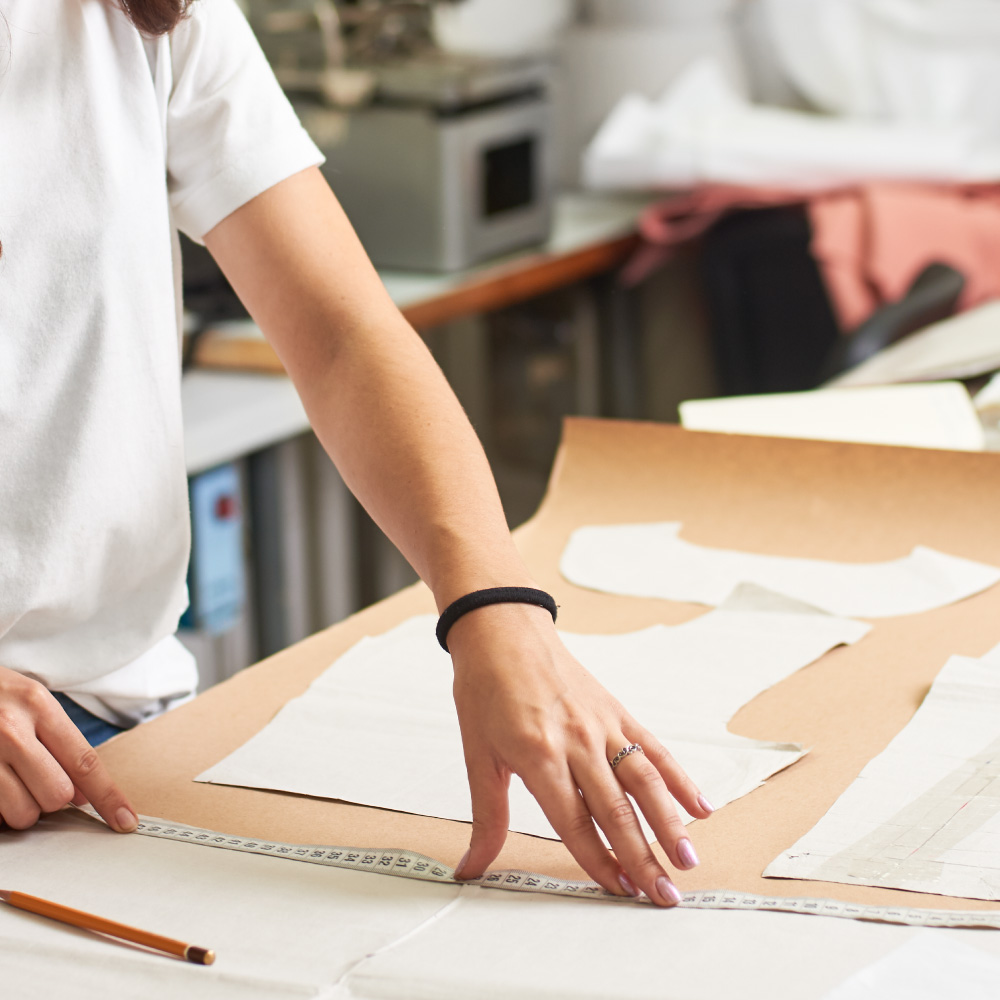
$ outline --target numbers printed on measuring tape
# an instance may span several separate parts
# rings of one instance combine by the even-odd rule
[[[136,832],[148,836],[322,865],[455,885],[453,869],[428,857],[406,850],[270,843],[142,817]],[[960,911],[862,905],[829,899],[792,897],[782,898],[718,889],[684,893],[680,904],[681,908],[752,910],[809,914],[921,926],[1000,928],[1000,910]],[[505,870],[488,872],[479,878],[461,882],[466,886],[602,900],[623,905],[648,904],[648,898],[623,897],[609,893],[596,883],[560,879],[533,872]],[[77,807],[96,820],[100,818],[92,806]]]

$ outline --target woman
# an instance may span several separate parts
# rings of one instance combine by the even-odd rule
[[[394,307],[317,167],[321,157],[296,120],[233,0],[126,0],[1,0],[9,34],[0,94],[0,743],[0,816],[11,828],[28,828],[44,813],[86,799],[121,833],[135,829],[135,813],[81,733],[80,725],[132,725],[191,695],[196,679],[193,663],[173,636],[182,608],[189,541],[179,402],[177,227],[207,246],[280,357],[303,399],[313,427],[350,487],[427,583],[442,611],[472,591],[533,584],[513,545],[484,455],[466,418],[423,344]],[[457,867],[462,877],[478,877],[498,854],[507,833],[509,775],[519,773],[576,859],[606,889],[672,905],[680,894],[646,844],[626,792],[634,798],[677,868],[698,864],[670,794],[698,818],[712,809],[659,743],[576,663],[559,641],[549,612],[533,603],[495,603],[461,614],[447,632],[474,813],[470,850]],[[631,743],[644,747],[611,768],[608,760]],[[607,833],[614,855],[602,843],[594,823]]]

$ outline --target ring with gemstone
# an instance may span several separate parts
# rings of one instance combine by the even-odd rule
[[[612,770],[623,760],[628,756],[634,753],[645,753],[639,744],[630,744],[621,749],[609,762]]]

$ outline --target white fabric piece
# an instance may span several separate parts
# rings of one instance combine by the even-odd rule
[[[916,933],[912,928],[793,914],[674,909],[666,911],[650,907],[578,901],[468,887],[454,907],[415,936],[383,951],[351,972],[346,981],[353,997],[407,1000],[414,997],[453,1000],[474,996],[478,1000],[605,1000],[612,997],[645,1000],[818,1000],[846,977],[894,949]],[[1000,935],[964,932],[985,947],[1000,952]],[[954,992],[941,995],[962,997],[960,977]]]
[[[1000,581],[1000,569],[917,546],[907,557],[883,563],[855,564],[756,554],[701,546],[682,541],[680,522],[587,526],[573,532],[561,558],[560,571],[571,583],[609,593],[719,606],[737,584],[747,581],[842,617],[876,618],[918,613],[949,604],[986,589]]]
[[[966,388],[958,382],[848,389],[832,389],[684,401],[679,408],[682,426],[691,430],[957,450],[980,451],[984,446],[983,428]]]
[[[379,637],[363,639],[316,679],[304,695],[289,702],[263,730],[196,780],[279,790],[470,822],[471,809],[460,733],[453,702],[451,661],[434,640],[434,616],[417,616]],[[869,629],[861,623],[837,619],[749,587],[724,607],[677,627],[657,626],[624,635],[561,634],[569,649],[673,754],[716,808],[745,794],[803,754],[799,746],[763,743],[728,734],[726,723],[743,704],[840,643],[857,642]],[[511,830],[554,838],[555,833],[534,799],[516,776],[511,782]]]
[[[992,96],[1000,86],[1000,6],[993,0],[760,0],[777,63],[815,106],[841,115],[917,123],[972,124],[1000,136],[1000,110]]]
[[[69,812],[45,818],[39,826],[22,834],[2,832],[3,888],[18,890],[216,951],[216,964],[205,968],[119,943],[0,904],[0,965],[4,1000],[70,995],[79,1000],[105,1000],[113,996],[150,1000],[260,998],[310,997],[339,980],[363,958],[404,937],[448,907],[462,888],[312,865],[142,836],[121,836],[97,822]]]
[[[0,664],[36,677],[53,690],[87,688],[92,697],[131,695],[135,674],[117,674],[174,632],[187,600],[185,578],[190,541],[179,388],[180,263],[175,226],[196,239],[253,196],[321,158],[294,116],[234,0],[199,0],[171,36],[145,41],[116,4],[95,0],[5,0],[0,25],[0,282],[0,324],[4,352],[0,385]],[[183,687],[193,691],[196,672],[175,656],[172,670],[156,671],[144,660],[150,702],[130,717],[135,722],[178,691],[177,670],[187,670]]]
[[[1000,302],[991,302],[929,326],[883,349],[867,360],[831,381],[830,385],[840,387],[878,385],[889,383],[946,379],[966,379],[1000,369]]]
[[[814,828],[768,866],[764,876],[840,882],[990,900],[1000,899],[1000,646],[982,659],[951,657],[913,718],[881,754],[872,760]]]
[[[0,962],[5,1000],[62,995],[70,982],[75,999],[100,1000],[115,996],[162,1000],[188,996],[214,1000],[315,997],[330,1000],[405,998],[604,998],[614,996],[711,1000],[732,994],[734,982],[742,1000],[819,1000],[850,976],[886,959],[886,970],[909,941],[928,943],[932,954],[946,957],[954,989],[937,995],[970,996],[980,969],[1000,952],[1000,935],[973,931],[918,931],[913,928],[815,916],[715,910],[671,910],[428,883],[304,864],[140,836],[122,837],[80,816],[62,813],[21,834],[6,831],[0,836],[7,875],[3,885],[172,934],[217,951],[216,965],[199,967],[123,945],[0,905]]]
[[[710,59],[693,63],[658,102],[637,94],[628,94],[614,108],[583,153],[582,176],[585,187],[599,190],[689,188],[706,182],[778,187],[792,191],[811,192],[876,180],[985,181],[1000,175],[1000,140],[966,125],[914,124],[845,119],[750,104],[729,84],[721,68]]]
[[[829,992],[823,1000],[940,1000],[944,997],[959,997],[963,1000],[995,1000],[1000,986],[1000,956],[988,954],[952,936],[945,936],[933,930],[921,930],[884,957],[860,970]]]
[[[64,688],[63,692],[84,709],[112,724],[124,728],[149,720],[192,699],[198,679],[198,668],[194,657],[173,634],[166,637],[131,663],[104,677]]]

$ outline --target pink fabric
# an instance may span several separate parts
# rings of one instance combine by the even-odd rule
[[[924,267],[937,261],[955,267],[967,278],[959,308],[965,309],[1000,296],[1000,185],[955,186],[882,183],[812,195],[777,189],[708,186],[663,200],[646,211],[640,221],[641,247],[624,268],[623,281],[636,284],[670,256],[678,245],[702,234],[725,213],[736,209],[806,203],[813,231],[812,252],[821,270],[842,330],[852,330],[882,304],[899,299]]]
[[[810,201],[809,208],[814,233],[812,251],[821,268],[843,329],[853,328],[881,304],[899,299],[919,272],[933,261],[949,265],[961,272],[967,281],[958,307],[963,310],[1000,296],[1000,185],[957,187],[893,184],[877,184]]]

